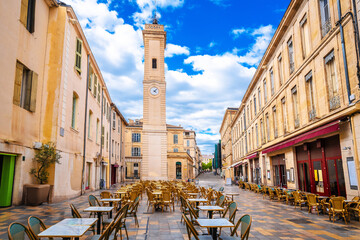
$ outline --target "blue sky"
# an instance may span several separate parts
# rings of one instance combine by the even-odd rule
[[[238,107],[259,62],[290,1],[291,0],[255,0],[251,1],[239,0],[157,0],[157,11],[160,24],[164,25],[167,32],[167,47],[165,55],[167,90],[167,123],[177,125],[181,124],[184,128],[196,130],[197,136],[197,142],[203,154],[210,154],[214,152],[214,145],[220,138],[219,130],[226,107]],[[126,118],[138,119],[142,117],[143,45],[141,31],[146,23],[150,23],[155,6],[155,0],[62,0],[73,7],[84,30],[85,34],[110,91],[112,99]]]

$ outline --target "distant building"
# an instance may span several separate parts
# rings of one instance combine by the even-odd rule
[[[220,128],[221,142],[221,146],[222,152],[221,156],[222,166],[222,170],[225,174],[225,178],[230,178],[234,179],[234,175],[233,170],[231,167],[233,163],[232,152],[231,131],[231,124],[238,110],[238,108],[227,108],[224,115],[222,123]]]

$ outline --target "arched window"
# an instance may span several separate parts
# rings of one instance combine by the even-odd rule
[[[72,118],[71,127],[74,129],[78,128],[77,127],[77,118],[78,102],[79,98],[76,92],[73,92],[73,96],[72,109]]]

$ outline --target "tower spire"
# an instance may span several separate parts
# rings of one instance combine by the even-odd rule
[[[155,9],[154,7],[153,17],[152,24],[158,24],[157,13],[157,0],[154,1]]]

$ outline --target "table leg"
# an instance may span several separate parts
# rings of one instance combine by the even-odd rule
[[[211,233],[213,240],[216,240],[217,238],[217,228],[215,227],[216,228],[211,228]]]
[[[112,207],[113,203],[111,200],[109,203],[110,207]],[[112,209],[110,212],[109,218],[112,218]]]
[[[212,219],[213,215],[213,211],[209,211],[209,218]]]
[[[101,234],[100,230],[101,226],[101,212],[97,212],[98,217],[97,226],[97,234]]]

